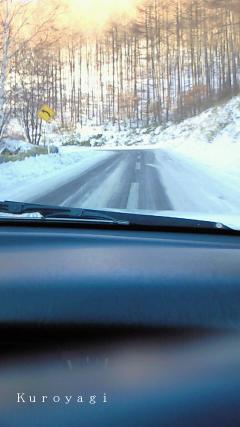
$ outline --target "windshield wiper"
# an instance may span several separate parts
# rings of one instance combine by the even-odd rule
[[[12,215],[21,216],[25,214],[37,214],[40,216],[33,216],[29,218],[34,219],[44,219],[48,220],[65,219],[89,221],[121,225],[129,225],[129,221],[125,220],[118,219],[105,213],[105,212],[95,210],[78,208],[71,208],[59,206],[44,205],[38,204],[25,203],[12,201],[5,201],[0,203],[0,213],[6,213]]]
[[[177,229],[181,231],[182,229],[195,230],[233,230],[233,228],[221,223],[212,221],[184,218],[178,218],[176,212],[176,217],[155,215],[139,213],[132,213],[120,211],[109,211],[109,215],[106,211],[78,208],[72,208],[68,207],[26,203],[10,201],[3,202],[0,202],[0,220],[1,218],[1,213],[6,213],[11,218],[12,217],[25,220],[27,215],[27,220],[64,221],[81,222],[122,225],[138,229],[139,228],[152,229],[154,228],[166,230],[171,229],[175,230]],[[5,215],[2,219],[6,220]]]

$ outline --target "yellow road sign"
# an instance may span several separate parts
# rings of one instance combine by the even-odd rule
[[[50,108],[47,104],[43,104],[37,113],[39,118],[47,122],[49,122],[54,118],[56,114],[54,110]]]

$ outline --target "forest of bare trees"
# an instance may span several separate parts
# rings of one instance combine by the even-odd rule
[[[2,63],[0,83],[0,113],[6,117],[18,117],[26,128],[29,141],[38,144],[41,131],[41,124],[36,118],[37,110],[42,103],[47,103],[56,110],[59,124],[63,129],[74,129],[77,123],[83,125],[89,120],[96,124],[102,124],[110,122],[118,124],[119,128],[127,124],[133,127],[177,121],[197,114],[214,103],[239,93],[240,80],[240,0],[147,0],[139,6],[136,18],[127,23],[113,22],[101,33],[86,34],[81,30],[59,32],[52,24],[51,31],[47,36],[40,34],[34,42],[22,43],[21,49],[15,49],[9,56],[9,64]],[[1,53],[7,48],[4,36],[7,28],[3,21]],[[2,77],[6,78],[4,94],[2,88]],[[7,41],[11,34],[7,33]]]

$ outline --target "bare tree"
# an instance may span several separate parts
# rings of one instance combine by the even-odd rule
[[[0,138],[2,137],[9,113],[9,105],[7,97],[7,93],[8,79],[12,61],[16,60],[16,56],[20,61],[25,48],[34,44],[38,44],[41,37],[40,42],[46,42],[48,34],[46,29],[51,22],[57,11],[57,7],[53,8],[52,12],[47,16],[42,18],[38,24],[34,26],[34,29],[30,31],[25,31],[29,23],[32,19],[29,8],[33,0],[24,1],[26,2],[7,0],[0,0],[0,19],[1,23],[0,30],[0,110]]]

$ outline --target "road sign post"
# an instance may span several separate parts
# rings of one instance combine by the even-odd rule
[[[41,106],[37,114],[39,119],[45,122],[44,129],[43,127],[43,131],[44,147],[46,144],[46,124],[50,124],[56,115],[55,111],[50,107],[46,104],[45,104]],[[50,153],[50,142],[48,138],[47,142],[48,154]]]

